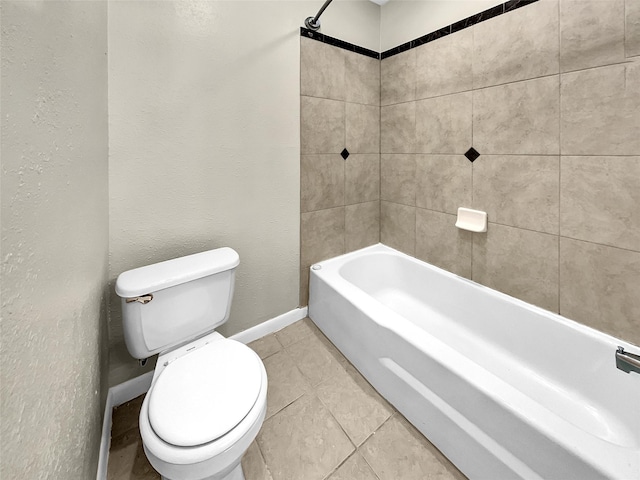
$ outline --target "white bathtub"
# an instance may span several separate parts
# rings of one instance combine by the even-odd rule
[[[558,480],[612,478],[626,480],[640,480],[640,374],[623,372],[615,367],[615,349],[619,345],[636,354],[640,348],[435,267],[380,244],[317,264],[311,269],[309,316],[369,381],[469,478],[499,480],[514,478]]]

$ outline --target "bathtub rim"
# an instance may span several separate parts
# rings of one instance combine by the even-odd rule
[[[346,257],[358,257],[373,253],[384,253],[403,258],[433,270],[442,275],[463,282],[481,290],[488,295],[495,298],[520,307],[532,312],[547,316],[552,315],[557,320],[587,336],[604,338],[611,343],[616,343],[626,349],[631,349],[632,353],[640,353],[640,346],[626,340],[621,339],[609,333],[599,330],[557,313],[527,302],[474,281],[412,256],[379,242],[379,243],[330,258],[313,264],[309,267],[309,271],[326,280],[328,270],[329,271],[340,275],[339,268],[336,268],[336,263],[342,265]],[[358,292],[363,291],[345,279],[346,283],[353,285]],[[321,269],[315,269],[318,265]],[[614,357],[615,351],[611,351]]]

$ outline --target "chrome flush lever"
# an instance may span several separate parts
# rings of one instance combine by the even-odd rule
[[[145,294],[147,295],[137,296],[139,297],[127,298],[125,303],[129,303],[138,302],[142,304],[146,304],[150,302],[153,298],[153,294]]]

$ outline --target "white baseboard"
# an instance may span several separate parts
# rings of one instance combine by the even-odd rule
[[[108,460],[111,438],[112,416],[113,408],[121,405],[147,392],[151,384],[153,376],[153,371],[151,371],[110,388],[108,392],[105,407],[102,430],[97,476],[97,480],[106,480]]]
[[[112,399],[112,393],[110,388],[107,396],[103,420],[102,432],[100,446],[97,474],[97,480],[107,480],[107,468],[111,437],[112,415],[113,404]]]
[[[246,344],[261,338],[267,335],[278,331],[293,323],[306,317],[309,309],[306,306],[301,308],[297,308],[243,331],[233,335],[230,338]]]
[[[121,405],[147,392],[151,385],[154,371],[151,371],[110,388],[107,397],[103,421],[97,476],[97,480],[106,480],[108,460],[111,438],[112,416],[113,408]],[[308,307],[294,309],[279,316],[231,336],[230,338],[246,344],[280,330],[293,323],[306,317],[308,312]]]

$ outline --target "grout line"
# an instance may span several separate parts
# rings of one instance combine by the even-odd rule
[[[323,480],[327,480],[337,471],[352,457],[357,453],[357,449],[355,449],[355,450],[345,457],[336,467],[323,477]]]
[[[320,99],[333,101],[358,105],[364,106],[368,106],[377,107],[380,105],[374,105],[376,104],[358,102],[352,101],[348,101],[344,99],[338,99],[325,96],[314,95],[306,94],[301,93],[301,97]]]
[[[381,242],[382,236],[382,226],[383,222],[382,213],[382,61],[380,61],[378,66],[379,70],[379,88],[378,95],[379,111],[378,134],[379,138],[378,151],[378,228],[378,241]]]
[[[635,250],[628,248],[610,245],[609,244],[599,243],[592,241],[586,240],[565,235],[559,235],[561,240],[562,238],[566,239],[586,243],[602,247],[615,249],[617,250],[629,252],[637,254],[640,254],[640,250]]]
[[[560,278],[561,264],[561,255],[560,251],[561,237],[561,206],[562,190],[561,186],[562,178],[562,159],[561,161],[562,150],[562,75],[563,69],[561,51],[562,53],[562,11],[561,2],[564,0],[558,0],[558,64],[559,68],[558,83],[558,149],[559,153],[558,158],[558,229],[557,247],[558,251],[557,276],[557,300],[556,311],[560,314],[560,306],[561,284]]]

